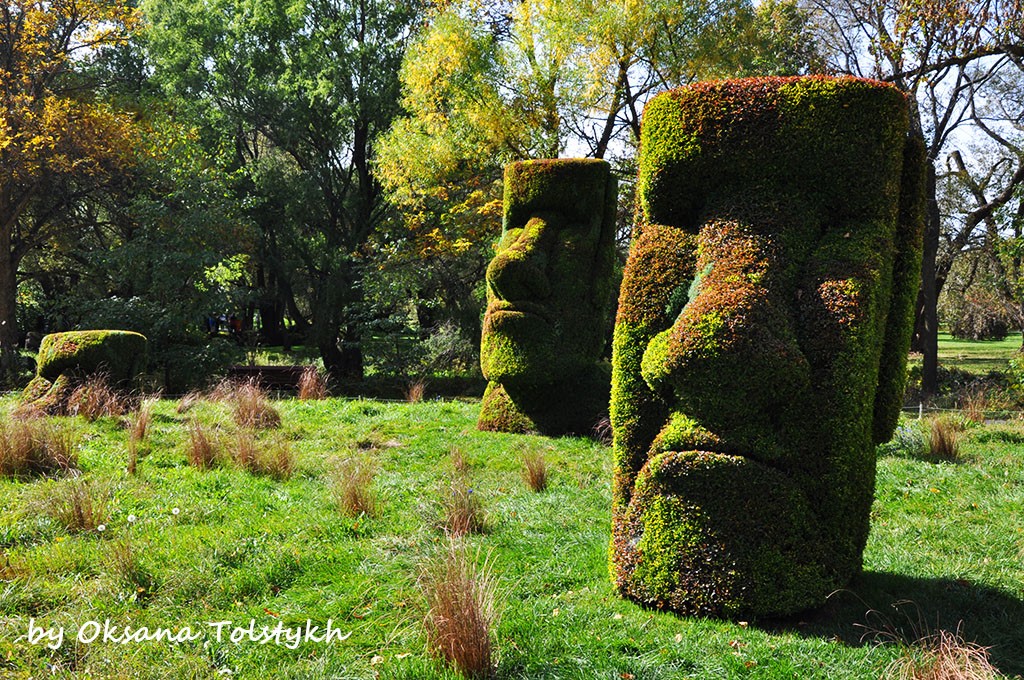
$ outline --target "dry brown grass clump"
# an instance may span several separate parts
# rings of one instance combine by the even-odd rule
[[[108,385],[107,377],[101,374],[95,374],[90,376],[73,390],[68,400],[66,409],[67,415],[79,415],[92,422],[99,417],[124,415],[129,409],[129,400]]]
[[[361,515],[374,516],[378,513],[377,497],[372,485],[376,472],[376,464],[366,456],[355,456],[341,461],[333,470],[330,479],[330,487],[336,506],[343,515],[350,517],[357,517]]]
[[[450,665],[467,678],[490,678],[493,671],[493,654],[491,634],[497,623],[496,604],[496,581],[487,560],[479,567],[459,541],[451,540],[444,550],[423,565],[418,583],[427,601],[427,610],[423,621],[430,653]]]
[[[282,437],[273,437],[261,441],[254,430],[242,429],[236,433],[232,457],[233,462],[239,467],[248,471],[253,474],[269,476],[278,480],[290,478],[295,469],[295,457],[287,440]]]
[[[66,471],[77,467],[77,441],[71,430],[46,419],[37,418],[25,420],[11,420],[7,422],[0,422],[0,475],[7,476],[42,475]]]
[[[936,418],[931,422],[928,440],[928,457],[934,460],[953,462],[959,461],[960,456],[960,433],[962,429],[960,424],[948,418]]]
[[[423,401],[426,392],[427,382],[421,378],[407,383],[404,393],[405,401],[408,403],[419,403]]]
[[[188,428],[189,439],[186,445],[186,452],[190,465],[202,470],[211,468],[217,463],[219,456],[219,448],[215,439],[198,419],[192,418],[189,423]]]
[[[521,470],[523,479],[528,488],[534,492],[542,492],[546,490],[548,485],[548,468],[543,453],[534,451],[522,454],[521,462],[522,466]]]
[[[142,563],[139,556],[131,541],[127,539],[111,542],[106,554],[106,563],[109,570],[116,580],[128,587],[133,591],[138,600],[152,594],[156,587],[156,580],[154,576]]]
[[[453,467],[456,473],[464,475],[469,470],[469,464],[462,451],[462,450],[457,447],[452,447],[449,451],[449,456]]]
[[[606,444],[611,445],[613,440],[613,432],[611,422],[609,417],[605,416],[598,421],[593,427],[591,432],[592,436],[595,440]]]
[[[894,680],[994,680],[1001,677],[998,671],[990,662],[987,648],[964,640],[959,633],[942,630],[920,638],[912,644],[904,645],[904,653],[887,667],[885,677]]]
[[[450,535],[456,537],[472,533],[484,533],[487,528],[486,515],[479,494],[475,493],[468,480],[464,475],[458,474],[451,477],[447,485],[442,485],[440,492],[441,497],[440,504],[442,511],[442,527]]]
[[[248,428],[275,428],[281,425],[281,417],[279,413],[270,402],[267,392],[255,379],[240,383],[234,383],[235,387],[228,398],[234,421],[239,427]]]
[[[961,398],[960,406],[964,416],[967,420],[979,424],[984,424],[989,400],[984,390],[980,389],[976,389],[968,392]]]
[[[143,400],[136,411],[127,418],[128,436],[128,458],[127,469],[128,473],[134,475],[137,469],[137,465],[152,419],[152,411],[159,397],[152,397]]]
[[[328,394],[328,387],[326,378],[320,372],[315,365],[309,365],[304,370],[299,380],[298,387],[298,398],[301,400],[319,400],[327,398]]]
[[[196,391],[190,391],[181,397],[176,408],[176,413],[183,414],[188,412],[198,403],[203,399],[202,394]]]
[[[102,532],[105,528],[110,491],[108,484],[91,482],[85,479],[79,478],[55,484],[45,490],[47,494],[41,501],[42,511],[68,532],[73,533],[92,531]]]

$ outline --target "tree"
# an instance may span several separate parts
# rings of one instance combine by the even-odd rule
[[[1013,195],[1014,187],[1024,179],[1024,173],[1012,172],[1003,176],[1007,183],[961,222],[943,220],[939,202],[942,160],[958,150],[966,156],[967,128],[976,127],[975,107],[991,94],[991,88],[1024,54],[1024,14],[1019,0],[953,0],[801,0],[801,4],[815,19],[817,37],[833,71],[891,81],[913,99],[912,123],[925,142],[928,157],[925,247],[915,333],[915,347],[924,353],[922,388],[928,394],[937,390],[937,299],[955,256],[968,245],[976,228]],[[945,256],[940,256],[940,234],[948,236]]]
[[[132,119],[91,96],[96,86],[78,76],[98,49],[125,41],[137,24],[137,15],[126,0],[12,0],[0,6],[0,100],[0,166],[4,174],[0,196],[0,382],[10,382],[15,365],[18,334],[16,315],[17,272],[21,260],[51,237],[88,227],[88,215],[83,223],[74,212],[82,200],[117,183],[135,158],[135,131]]]
[[[376,140],[398,112],[398,68],[417,13],[415,0],[394,3],[371,0],[207,0],[198,3],[179,0],[151,0],[142,6],[153,25],[149,50],[160,77],[180,104],[191,100],[202,118],[212,121],[207,130],[210,146],[229,145],[234,151],[233,163],[247,175],[246,197],[262,235],[258,252],[261,266],[271,273],[287,305],[318,346],[327,369],[338,378],[362,378],[361,278],[368,240],[386,217],[386,208],[372,166]],[[280,184],[278,191],[268,192],[267,180]]]
[[[643,103],[655,92],[701,78],[762,73],[796,73],[813,62],[814,50],[800,13],[786,0],[764,2],[756,9],[745,0],[725,0],[716,3],[661,0],[611,2],[535,0],[483,3],[470,0],[437,1],[428,15],[426,27],[413,42],[402,65],[402,102],[407,115],[397,120],[381,144],[377,167],[390,198],[404,214],[404,233],[393,233],[390,241],[430,264],[428,253],[444,252],[463,262],[462,271],[475,271],[491,257],[490,247],[499,225],[502,168],[511,161],[569,154],[611,159],[622,179],[623,215],[631,212],[630,187]],[[418,295],[432,295],[431,282],[423,281]],[[471,326],[465,332],[479,337],[479,327]],[[464,291],[464,283],[452,280],[452,288]]]

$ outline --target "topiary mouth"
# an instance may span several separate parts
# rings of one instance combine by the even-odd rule
[[[549,324],[553,322],[553,311],[545,305],[539,303],[528,301],[518,301],[494,300],[489,305],[487,311],[488,316],[493,317],[508,314],[537,317]]]

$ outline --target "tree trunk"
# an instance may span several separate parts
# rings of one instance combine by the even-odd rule
[[[326,372],[335,380],[342,379],[343,375],[342,367],[343,361],[342,354],[335,339],[335,342],[327,341],[319,342],[318,346],[324,365]]]
[[[12,252],[10,230],[0,226],[0,387],[11,388],[16,386],[18,359],[18,333],[16,311],[16,294],[17,284],[16,280],[17,262]]]
[[[341,347],[341,359],[340,368],[341,374],[345,379],[360,382],[364,380],[364,360],[361,342],[361,336],[357,324],[349,324],[345,333],[345,338]]]

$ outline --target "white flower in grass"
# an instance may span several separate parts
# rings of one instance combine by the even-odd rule
[[[106,526],[105,524],[101,524],[97,526],[97,531],[101,533],[105,531],[106,530]]]
[[[136,521],[136,517],[134,514],[130,514],[129,516],[128,514],[127,520],[129,523],[133,523]]]
[[[178,507],[174,507],[171,511],[172,515],[176,516],[180,513],[180,509]]]

